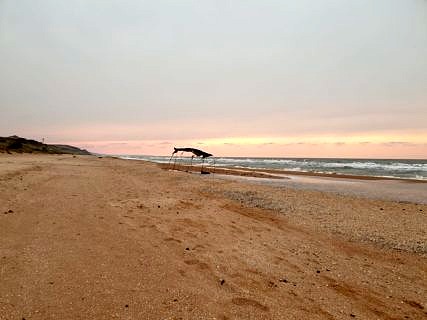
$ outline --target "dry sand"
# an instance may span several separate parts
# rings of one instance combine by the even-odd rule
[[[427,205],[367,199],[321,192],[252,184],[241,181],[221,180],[214,176],[162,170],[156,165],[143,162],[85,156],[6,155],[0,155],[0,319],[353,319],[427,319]]]

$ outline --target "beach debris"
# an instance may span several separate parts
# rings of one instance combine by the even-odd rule
[[[188,247],[186,247],[185,250],[188,251],[191,249]]]
[[[316,270],[316,273],[319,274],[320,272],[320,270]]]
[[[205,158],[212,157],[213,155],[199,149],[186,147],[182,148],[180,148],[174,147],[174,150],[169,160],[169,166],[170,168],[170,163],[172,159],[178,152],[181,152],[181,154],[185,152],[190,153],[192,154],[191,158],[190,167],[192,167],[193,159],[195,157],[201,158],[202,160],[201,170],[200,174],[210,174],[210,172],[204,170],[204,162]],[[176,158],[177,157],[175,157],[172,170],[175,170]]]
[[[220,284],[221,286],[225,284],[225,280],[224,279],[220,279]]]
[[[128,308],[130,306],[127,304],[126,303],[125,308]]]
[[[350,317],[357,317],[353,314],[350,314]]]
[[[6,211],[5,210],[4,214],[14,213],[14,211],[10,209]]]
[[[288,280],[286,278],[283,278],[279,279],[279,282],[288,283]]]

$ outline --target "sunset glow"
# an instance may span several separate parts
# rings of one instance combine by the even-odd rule
[[[173,146],[189,146],[203,148],[219,156],[427,158],[427,25],[425,1],[338,1],[324,2],[307,0],[297,1],[134,1],[11,1],[0,1],[0,136],[17,135],[53,143],[71,143],[97,153],[169,155]]]

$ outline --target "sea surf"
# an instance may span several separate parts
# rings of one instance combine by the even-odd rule
[[[269,158],[247,157],[213,157],[205,160],[205,164],[218,167],[222,167],[260,169],[271,169],[287,171],[306,172],[349,175],[381,177],[422,180],[427,180],[427,160],[407,159],[366,159],[322,158]],[[169,156],[128,155],[119,155],[119,157],[124,159],[141,160],[149,161],[157,163],[167,163],[171,161],[176,163],[183,164],[201,165],[201,159],[179,156],[171,160]]]

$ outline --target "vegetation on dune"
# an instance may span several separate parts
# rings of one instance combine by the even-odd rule
[[[86,150],[78,148],[73,146],[65,145],[45,144],[41,142],[16,136],[11,136],[9,137],[0,137],[0,153],[13,153],[11,152],[20,153],[38,153],[61,154],[70,154],[87,155],[92,154]]]

